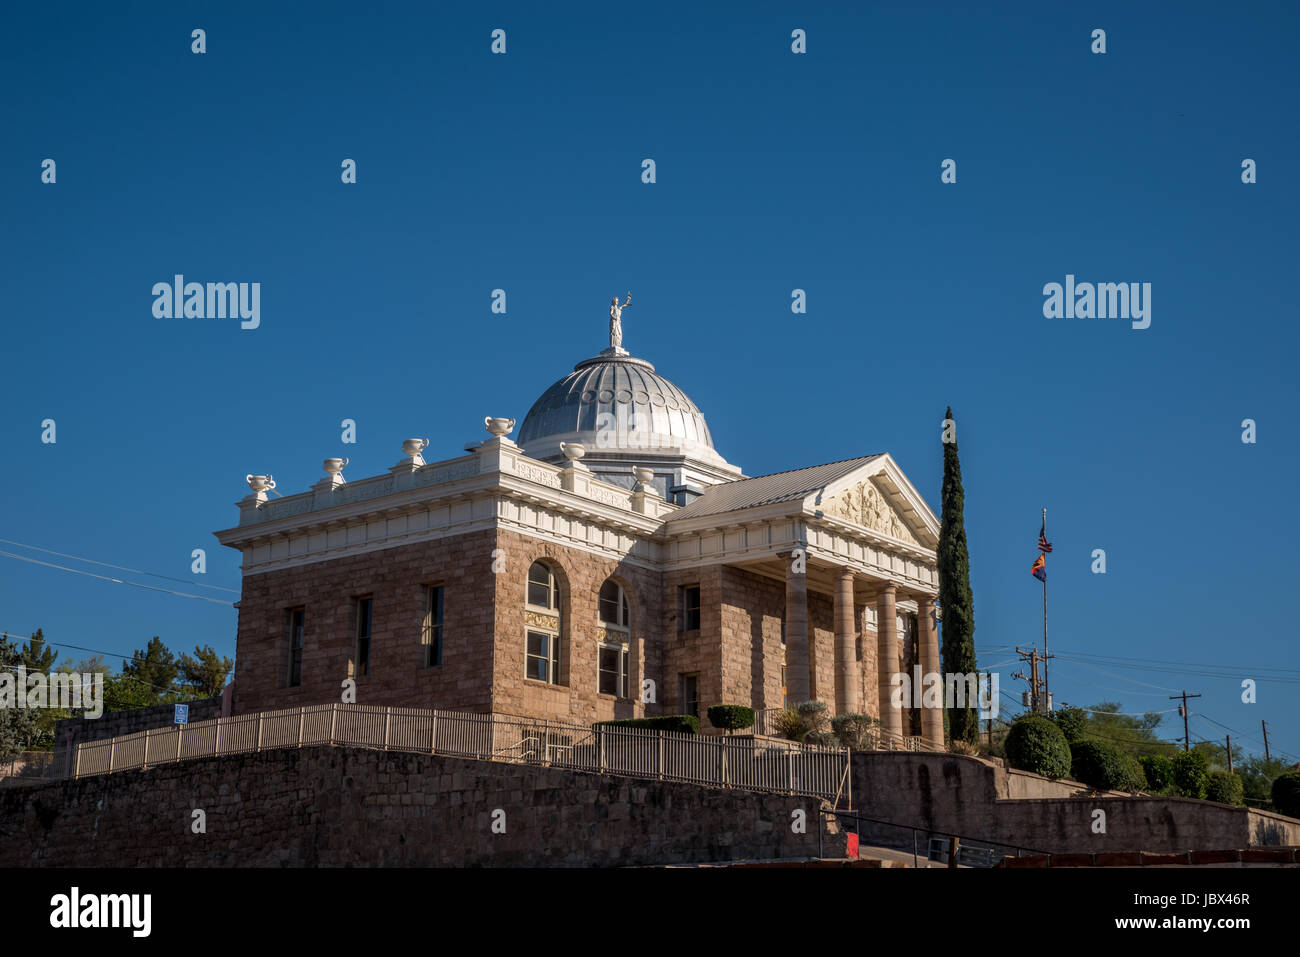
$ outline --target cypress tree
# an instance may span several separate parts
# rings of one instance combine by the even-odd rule
[[[942,635],[942,666],[945,674],[968,674],[977,670],[973,636],[974,629],[973,600],[969,579],[969,560],[963,514],[964,500],[954,421],[950,406],[945,417],[943,440],[944,471],[941,495],[941,528],[937,552]],[[967,701],[966,706],[949,709],[947,715],[950,740],[963,740],[974,743],[978,733],[978,717],[972,702]]]

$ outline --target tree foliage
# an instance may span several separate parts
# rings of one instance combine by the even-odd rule
[[[43,637],[39,631],[22,647],[7,635],[0,637],[0,684],[8,698],[0,708],[0,760],[11,757],[22,751],[36,749],[40,743],[40,710],[16,707],[19,695],[26,701],[27,689],[19,683],[18,666],[45,657],[42,649]]]
[[[1085,709],[1065,704],[1051,716],[1062,728],[1071,744],[1077,741],[1096,741],[1110,744],[1138,758],[1144,755],[1163,755],[1170,758],[1177,750],[1177,745],[1159,737],[1157,731],[1162,721],[1162,714],[1152,712],[1139,716],[1119,713],[1121,705],[1117,702],[1102,701]]]
[[[1263,756],[1255,755],[1234,766],[1241,775],[1245,800],[1250,804],[1266,809],[1272,808],[1272,786],[1275,779],[1289,768],[1286,762],[1277,758],[1267,759]]]
[[[1172,759],[1174,775],[1174,785],[1181,796],[1199,799],[1205,799],[1208,790],[1209,780],[1208,762],[1204,754],[1197,751],[1181,751]]]
[[[1206,799],[1225,804],[1244,805],[1243,781],[1239,775],[1218,770],[1210,770],[1208,777]]]
[[[1278,813],[1291,817],[1300,818],[1300,769],[1293,769],[1284,772],[1276,777],[1273,782],[1271,792],[1272,802]]]
[[[946,674],[969,674],[977,671],[974,643],[974,619],[967,540],[964,525],[964,494],[955,432],[950,435],[945,427],[943,447],[944,466],[941,496],[941,528],[937,551],[937,566],[939,581],[939,598],[942,614],[942,667]],[[951,738],[975,743],[978,735],[978,718],[972,702],[967,702],[967,707],[947,709],[948,728]],[[953,418],[950,406],[946,413],[945,423]]]

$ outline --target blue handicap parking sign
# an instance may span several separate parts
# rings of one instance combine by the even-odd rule
[[[175,704],[175,710],[174,723],[179,724],[188,724],[188,705],[184,704]]]

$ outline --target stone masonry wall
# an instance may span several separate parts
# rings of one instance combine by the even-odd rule
[[[698,673],[698,715],[702,732],[711,731],[706,715],[708,706],[725,703],[722,679],[722,636],[723,620],[722,597],[722,566],[703,566],[697,568],[668,572],[663,575],[662,596],[663,629],[662,633],[663,661],[662,678],[658,686],[662,714],[686,713],[688,709],[681,699],[681,676]],[[679,588],[698,584],[701,589],[701,628],[692,630],[679,630],[678,609]]]
[[[0,867],[101,866],[609,866],[818,856],[836,857],[846,854],[845,836],[834,827],[819,831],[819,800],[770,795],[437,756],[323,747],[208,759],[0,793]],[[792,833],[792,811],[806,811],[807,833]],[[206,812],[206,834],[191,833],[194,809]],[[504,810],[505,834],[493,833],[494,810]]]
[[[720,649],[722,676],[720,700],[712,703],[740,704],[759,709],[783,707],[781,673],[783,648],[781,638],[785,607],[785,590],[782,583],[737,568],[723,567],[722,574]]]
[[[1300,843],[1300,821],[1258,811],[1183,798],[1139,797],[1109,793],[1087,797],[1087,788],[1070,781],[1027,780],[1025,775],[973,757],[912,752],[856,753],[852,756],[853,805],[861,815],[905,827],[862,824],[863,843],[911,847],[910,826],[922,830],[921,847],[925,848],[925,832],[952,832],[972,840],[1051,853],[1126,852],[1167,852]],[[1097,808],[1106,812],[1106,833],[1094,833],[1091,827]]]
[[[495,602],[497,653],[492,671],[492,708],[496,713],[551,717],[584,723],[645,716],[647,709],[640,701],[641,678],[654,678],[661,699],[664,683],[660,671],[662,612],[661,601],[661,574],[634,565],[506,530],[499,530],[496,545],[504,568],[498,579]],[[525,677],[526,619],[526,585],[529,568],[536,561],[542,561],[556,573],[564,603],[561,621],[562,684],[551,685]],[[628,600],[630,619],[627,698],[599,693],[599,625],[598,594],[604,582],[611,578],[621,585]]]
[[[239,613],[234,704],[234,714],[340,701],[342,681],[352,676],[356,631],[355,598],[373,596],[370,675],[357,675],[357,703],[426,708],[489,711],[496,576],[491,571],[495,532],[476,533],[403,546],[244,577]],[[438,667],[423,668],[422,627],[426,584],[444,586],[443,663]],[[288,610],[298,606],[306,607],[301,687],[288,688]]]

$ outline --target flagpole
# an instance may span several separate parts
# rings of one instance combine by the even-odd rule
[[[1044,700],[1043,704],[1044,712],[1050,711],[1049,657],[1047,622],[1047,588],[1045,560],[1044,552],[1044,574],[1042,583],[1043,599],[1043,626],[1044,648]],[[1042,534],[1045,541],[1046,508],[1042,508]]]

